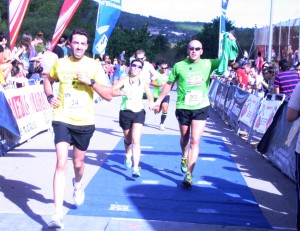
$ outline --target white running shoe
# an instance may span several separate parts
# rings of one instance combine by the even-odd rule
[[[165,129],[164,124],[160,124],[160,129],[161,131],[165,131]]]
[[[140,169],[141,169],[139,166],[138,168],[134,168],[132,173],[132,177],[137,178],[141,176]]]
[[[127,155],[126,154],[124,163],[126,168],[128,169],[132,167],[132,155]]]
[[[63,229],[64,227],[64,225],[62,221],[62,217],[59,216],[55,214],[55,216],[54,214],[51,218],[51,220],[48,224],[48,228],[52,228],[55,229],[53,228]]]
[[[81,187],[78,189],[75,188],[75,178],[73,178],[73,182],[74,190],[73,194],[74,204],[77,206],[79,206],[83,204],[85,199],[85,195],[84,191]]]

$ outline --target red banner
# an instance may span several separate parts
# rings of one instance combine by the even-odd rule
[[[62,35],[64,31],[71,19],[74,14],[79,6],[81,4],[82,0],[65,0],[62,6],[59,17],[57,23],[52,40],[52,50]]]
[[[9,0],[9,34],[10,48],[12,49],[15,45],[20,28],[30,0],[21,0],[23,1],[17,0]]]

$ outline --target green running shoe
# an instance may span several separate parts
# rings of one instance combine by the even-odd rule
[[[188,159],[183,157],[182,156],[181,163],[181,169],[182,173],[186,173],[188,168]]]
[[[182,183],[185,187],[190,188],[192,187],[192,174],[189,172],[187,172],[184,179]]]

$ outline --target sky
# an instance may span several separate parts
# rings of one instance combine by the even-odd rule
[[[173,21],[206,22],[210,22],[216,17],[220,16],[221,10],[221,4],[222,0],[122,0],[122,11],[135,14],[139,14],[145,16],[151,16],[163,19],[167,19]],[[273,4],[273,9],[272,20],[273,24],[286,21],[290,19],[300,18],[300,0],[229,0],[228,4],[226,17],[230,20],[234,22],[234,26],[239,27],[246,27],[251,28],[256,26],[261,27],[269,25],[270,21],[270,15],[271,1]]]

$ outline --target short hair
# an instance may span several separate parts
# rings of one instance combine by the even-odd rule
[[[59,40],[58,43],[58,44],[62,44],[68,40],[68,37],[66,35],[62,35]]]
[[[281,59],[279,62],[279,67],[280,67],[282,71],[288,70],[289,69],[289,65],[287,59]]]
[[[160,61],[160,65],[166,64],[167,66],[168,64],[167,60],[164,59]]]
[[[267,67],[268,72],[272,74],[273,75],[277,73],[278,72],[277,67],[277,66],[273,64]]]
[[[5,33],[4,32],[0,32],[0,41],[4,40],[2,39],[7,39],[7,37]]]
[[[299,67],[300,66],[300,62],[299,61],[296,65],[296,67]]]
[[[236,62],[236,63],[231,64],[232,69],[236,71],[237,70],[238,70],[240,66],[239,67],[239,63]]]
[[[145,55],[145,51],[143,50],[137,50],[135,54],[135,58],[137,58],[138,54],[142,54]]]
[[[74,29],[70,35],[69,40],[71,43],[73,39],[73,35],[77,34],[81,35],[86,36],[87,40],[87,43],[89,43],[89,36],[87,32],[86,31],[86,30],[80,28],[78,29]]]

